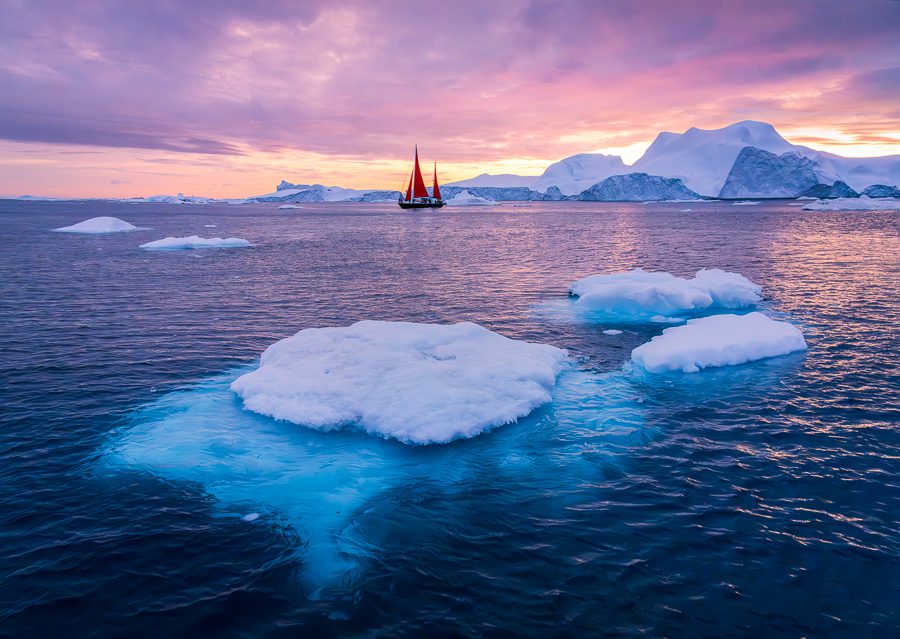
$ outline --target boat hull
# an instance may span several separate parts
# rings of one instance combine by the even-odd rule
[[[442,200],[420,201],[409,201],[399,200],[398,204],[401,208],[406,209],[436,208],[442,208],[446,203]]]

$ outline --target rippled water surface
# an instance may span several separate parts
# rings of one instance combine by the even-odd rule
[[[331,204],[284,211],[271,206],[191,206],[0,202],[0,636],[441,636],[894,637],[900,633],[900,328],[900,216],[889,212],[809,213],[783,203],[734,208],[728,203],[629,205],[558,203],[412,213],[389,205]],[[507,336],[566,347],[578,362],[561,375],[553,402],[517,423],[444,446],[412,447],[357,432],[322,433],[245,412],[227,387],[270,343],[306,327],[344,325],[364,318],[432,322],[474,321]],[[626,365],[631,350],[665,326],[596,324],[565,312],[567,284],[581,276],[639,266],[687,275],[704,266],[739,271],[765,287],[764,309],[804,328],[809,352],[693,375],[642,376]],[[137,245],[167,235],[246,237],[250,249],[146,252]],[[48,232],[96,215],[113,215],[153,230],[95,237]]]

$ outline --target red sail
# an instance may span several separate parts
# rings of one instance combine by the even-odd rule
[[[436,172],[436,162],[434,168],[434,173],[433,192],[432,196],[436,199],[441,199],[441,196],[438,182]]]
[[[412,192],[412,198],[428,197],[428,194],[420,168],[418,159],[417,148],[416,149],[415,156],[414,171],[410,185]],[[410,199],[410,189],[407,190],[407,200]]]

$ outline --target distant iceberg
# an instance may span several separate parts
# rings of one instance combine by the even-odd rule
[[[115,217],[104,216],[89,219],[79,223],[70,226],[53,229],[58,232],[88,234],[103,234],[141,230],[147,230],[140,227],[135,226],[125,221]]]
[[[498,204],[496,201],[492,200],[472,194],[467,190],[463,190],[452,197],[446,200],[446,205],[451,206],[490,206]]]
[[[577,304],[588,310],[625,321],[644,320],[660,316],[664,322],[670,320],[669,315],[715,308],[740,308],[753,305],[762,299],[762,288],[740,274],[728,272],[718,269],[700,269],[692,279],[681,278],[665,272],[650,272],[639,268],[632,271],[588,276],[569,285],[569,293],[577,297]]]
[[[305,329],[266,348],[257,369],[238,378],[230,385],[250,411],[325,431],[357,426],[370,433],[412,444],[446,443],[459,438],[470,438],[490,428],[516,421],[551,399],[551,392],[567,357],[565,351],[552,346],[512,340],[473,323],[443,325],[402,322],[362,321],[347,327]]]
[[[678,371],[693,373],[705,368],[735,365],[804,350],[808,347],[801,331],[789,323],[774,320],[758,312],[743,315],[725,314],[689,320],[685,325],[666,329],[662,334],[632,350],[632,360],[650,373]]]
[[[858,198],[841,198],[829,200],[819,200],[805,205],[802,210],[817,211],[854,211],[877,210],[896,210],[900,211],[900,199],[888,198],[873,199],[866,196],[862,196]]]
[[[280,209],[303,209],[304,207],[294,204],[283,204],[277,207]]]
[[[198,249],[203,248],[224,248],[247,247],[251,246],[250,241],[240,238],[203,238],[195,235],[186,237],[169,237],[143,244],[139,247],[143,249],[156,250]]]

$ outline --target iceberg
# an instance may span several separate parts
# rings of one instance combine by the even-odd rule
[[[576,281],[569,286],[569,293],[577,297],[577,304],[592,312],[626,321],[642,320],[663,321],[672,321],[671,315],[717,308],[735,309],[753,305],[762,299],[762,288],[740,274],[717,269],[700,269],[692,279],[681,278],[665,272],[649,272],[639,268],[628,272],[592,275]]]
[[[468,190],[464,190],[445,200],[446,206],[492,206],[498,204],[498,202],[470,193]]]
[[[805,191],[802,195],[822,199],[855,198],[860,195],[843,181],[837,180],[832,185],[823,184],[819,184]]]
[[[402,322],[362,321],[347,327],[305,329],[266,348],[257,369],[236,379],[230,388],[242,398],[245,408],[267,416],[326,431],[352,427],[409,444],[446,443],[459,438],[469,438],[494,427],[514,422],[551,399],[551,392],[567,358],[567,352],[552,346],[509,339],[473,323],[443,325]]]
[[[512,174],[493,174],[483,173],[475,177],[450,183],[445,186],[468,187],[528,187],[537,180],[539,176],[523,176]]]
[[[675,371],[694,373],[704,368],[735,365],[805,350],[807,345],[801,331],[790,323],[774,320],[757,311],[744,315],[726,314],[688,320],[684,325],[665,329],[662,334],[639,346],[632,351],[632,360],[651,374]]]
[[[250,241],[240,238],[203,238],[195,235],[186,237],[170,237],[142,244],[139,248],[151,250],[169,250],[186,249],[251,247]]]
[[[580,193],[577,199],[584,201],[665,201],[669,200],[688,201],[700,200],[700,195],[684,186],[680,179],[668,178],[642,173],[631,173],[608,177]]]
[[[798,196],[820,183],[822,171],[814,161],[795,152],[787,152],[779,155],[748,145],[740,151],[732,167],[718,196],[722,198],[777,198]]]
[[[629,172],[629,168],[619,156],[583,153],[568,157],[550,165],[539,178],[533,181],[530,188],[540,192],[546,192],[549,188],[554,187],[563,195],[574,196],[611,176],[624,174]]]
[[[135,226],[125,221],[118,218],[107,216],[102,216],[89,219],[79,223],[70,226],[53,229],[57,232],[88,234],[103,234],[141,230],[148,230],[144,228]]]
[[[900,199],[890,198],[880,198],[876,199],[865,196],[857,198],[842,198],[827,200],[819,200],[805,205],[802,210],[817,211],[855,211],[878,210],[892,210],[900,211]]]
[[[874,184],[869,186],[862,191],[861,195],[871,198],[900,198],[900,188],[893,185]]]

